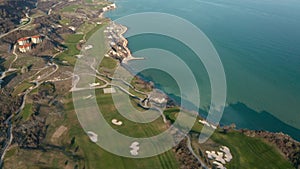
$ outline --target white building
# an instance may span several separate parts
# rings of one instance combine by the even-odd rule
[[[30,42],[30,38],[28,37],[23,37],[25,38],[21,38],[17,41],[20,46],[22,46]]]
[[[24,53],[30,51],[31,49],[31,44],[27,43],[27,44],[20,46],[19,47],[20,52]]]
[[[42,37],[38,35],[37,36],[33,36],[31,37],[31,41],[35,44],[41,43],[42,41]]]

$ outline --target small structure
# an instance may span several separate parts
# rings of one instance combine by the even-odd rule
[[[29,18],[21,18],[20,20],[20,24],[25,23],[29,21]]]
[[[85,55],[75,55],[79,60],[81,58]]]
[[[106,88],[104,89],[103,90],[104,94],[111,94],[116,93],[116,92],[115,88]]]
[[[32,43],[37,44],[41,43],[42,41],[42,36],[38,35],[34,36],[32,36],[31,39]]]
[[[30,38],[28,37],[23,37],[25,38],[21,38],[17,41],[18,43],[18,45],[22,46],[28,43],[30,43]]]
[[[93,45],[86,45],[84,48],[84,50],[88,50],[93,48]]]
[[[106,7],[102,8],[103,13],[104,12],[109,10],[114,9],[116,8],[116,4],[114,3]]]
[[[72,26],[67,27],[73,31],[75,31],[77,29],[73,26]]]
[[[32,44],[28,43],[27,44],[20,46],[19,47],[20,52],[24,53],[30,51],[31,49],[31,45]]]

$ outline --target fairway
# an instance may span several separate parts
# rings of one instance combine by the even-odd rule
[[[246,136],[244,134],[236,132],[231,132],[226,134],[216,133],[212,136],[212,140],[222,145],[225,145],[229,147],[233,154],[233,160],[228,164],[228,168],[251,168],[262,169],[279,168],[286,169],[293,168],[291,164],[283,157],[275,147],[265,143],[262,139],[258,138],[254,138]]]
[[[83,151],[85,159],[85,163],[88,168],[117,168],[123,169],[142,168],[173,169],[178,167],[173,151],[171,150],[161,155],[149,158],[139,159],[132,159],[118,156],[110,153],[104,150],[96,144],[91,142],[85,132],[81,128],[78,122],[74,122],[77,120],[76,114],[71,111],[66,119],[73,119],[72,125],[75,125],[70,128],[70,137],[76,137],[76,144],[80,145],[81,150]],[[160,118],[149,124],[140,124],[133,122],[127,120],[118,113],[115,108],[110,94],[103,94],[102,89],[98,89],[100,90],[96,90],[96,98],[100,109],[102,114],[106,120],[113,128],[119,132],[129,136],[136,137],[149,137],[160,133],[164,128],[165,130],[165,125]],[[119,126],[113,125],[110,120],[114,118],[121,120],[125,125]],[[118,140],[114,140],[118,143],[123,144]]]

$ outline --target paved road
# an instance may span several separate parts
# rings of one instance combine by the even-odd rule
[[[29,20],[26,24],[20,26],[4,34],[2,34],[1,33],[0,38],[2,38],[13,32],[18,30],[30,24],[31,24],[31,23],[33,19],[32,18],[28,16]]]

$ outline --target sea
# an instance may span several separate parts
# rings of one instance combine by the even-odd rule
[[[226,105],[220,125],[229,125],[233,123],[239,128],[244,128],[256,130],[265,130],[273,132],[282,132],[290,135],[295,139],[300,140],[300,0],[174,0],[170,1],[164,0],[115,0],[118,9],[106,13],[106,16],[114,20],[127,15],[145,12],[159,12],[171,14],[185,19],[198,27],[211,41],[219,55],[225,70],[227,85],[227,96]],[[201,102],[199,112],[204,118],[210,105],[211,91],[208,75],[202,63],[194,59],[193,54],[185,46],[173,39],[153,34],[147,34],[128,37],[129,47],[133,55],[142,49],[157,48],[168,50],[179,56],[189,67],[195,75],[201,95]],[[155,83],[157,87],[166,92],[176,100],[180,100],[180,92],[175,80],[168,74],[154,69],[150,69],[140,72],[141,76]],[[138,66],[141,61],[130,61],[130,67]],[[151,53],[142,57],[151,60]]]

